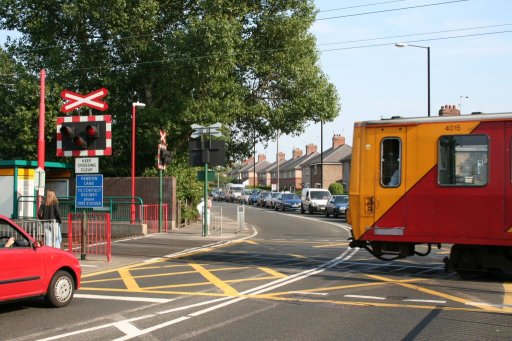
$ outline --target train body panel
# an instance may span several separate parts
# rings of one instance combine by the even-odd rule
[[[384,248],[389,247],[404,257],[415,253],[411,250],[416,243],[438,244],[443,243],[467,245],[484,245],[506,247],[512,247],[512,176],[511,172],[512,126],[512,113],[500,114],[483,114],[462,116],[400,119],[361,122],[355,123],[350,184],[350,208],[348,219],[352,226],[354,245],[370,245],[365,243],[372,243]],[[379,254],[386,253],[378,249]]]

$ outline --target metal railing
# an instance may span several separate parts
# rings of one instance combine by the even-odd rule
[[[144,221],[147,225],[147,229],[148,233],[168,232],[168,213],[167,204],[162,204],[162,220],[161,231],[159,231],[159,224],[160,216],[159,212],[160,206],[159,204],[152,204],[150,205],[143,205],[144,211]]]
[[[210,208],[209,229],[209,234],[222,236],[223,222],[223,215],[222,206],[213,206]]]
[[[62,240],[62,235],[60,225],[53,219],[49,220],[23,220],[21,223],[22,228],[37,241],[44,242],[44,245],[59,248],[61,248]]]
[[[135,222],[139,223],[143,223],[144,219],[144,206],[142,198],[138,197],[122,196],[105,196],[103,199],[103,206],[100,208],[86,208],[84,209],[75,207],[75,197],[71,196],[66,197],[58,197],[59,203],[59,208],[63,222],[67,219],[69,213],[92,212],[110,213],[111,221],[131,221],[131,208],[133,204],[135,207]],[[18,207],[20,207],[14,218],[23,219],[30,219],[36,218],[37,204],[37,196],[20,196],[18,199]]]

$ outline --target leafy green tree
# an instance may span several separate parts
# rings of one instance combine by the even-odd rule
[[[174,155],[185,157],[193,123],[205,125],[221,122],[228,148],[227,153],[229,160],[238,160],[248,156],[254,143],[270,141],[277,131],[288,134],[300,134],[309,121],[331,121],[340,110],[336,90],[319,68],[315,38],[308,32],[317,14],[312,0],[267,0],[263,1],[205,0],[171,1],[157,0],[135,1],[113,0],[109,1],[89,0],[64,1],[14,0],[0,0],[0,28],[21,31],[21,38],[7,42],[9,54],[33,76],[43,67],[48,71],[47,86],[60,90],[48,93],[47,102],[58,109],[61,102],[59,94],[64,88],[84,94],[105,86],[108,90],[109,114],[113,115],[113,158],[102,158],[101,168],[109,175],[128,175],[130,171],[131,139],[131,103],[138,100],[146,104],[146,108],[137,112],[137,174],[153,166],[160,129],[168,132],[169,147]],[[48,129],[49,141],[55,136]]]
[[[0,49],[0,104],[0,137],[0,159],[23,159],[32,160],[37,158],[37,145],[39,125],[39,81],[37,76],[28,72],[25,68],[10,57],[6,51]],[[56,107],[51,105],[46,107],[46,123],[45,130],[48,134],[46,138],[46,153],[55,155],[55,127]],[[47,86],[47,93],[51,94],[57,89]]]
[[[344,194],[344,188],[343,184],[336,182],[329,185],[328,189],[332,195],[343,194]]]

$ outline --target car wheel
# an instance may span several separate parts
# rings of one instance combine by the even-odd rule
[[[285,210],[285,206],[283,204],[282,209],[283,213]]]
[[[58,271],[53,277],[48,288],[46,299],[53,307],[63,307],[70,303],[72,299],[74,294],[75,282],[72,276],[69,272],[65,271]]]
[[[304,207],[301,205],[300,213],[303,214],[305,213]]]
[[[337,213],[335,214],[333,214],[335,218],[338,218],[339,216]]]
[[[329,212],[326,210],[325,216],[328,218],[329,216]]]
[[[311,214],[315,213],[311,210],[311,206],[309,206],[308,209],[309,214],[313,215]]]

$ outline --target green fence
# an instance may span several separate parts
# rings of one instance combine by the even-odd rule
[[[91,212],[101,212],[110,213],[111,221],[132,221],[131,213],[133,205],[135,212],[134,221],[138,223],[143,223],[144,212],[143,201],[141,197],[117,196],[105,196],[103,199],[103,206],[99,208],[77,208],[75,205],[75,197],[70,196],[68,197],[58,197],[59,203],[59,208],[61,215],[63,221],[67,220],[68,213]],[[20,214],[15,211],[14,218],[24,219],[25,218],[33,218],[36,216],[37,198],[36,196],[20,196],[18,199],[18,207],[27,207],[30,209],[21,209],[20,212],[25,212],[25,214]]]

